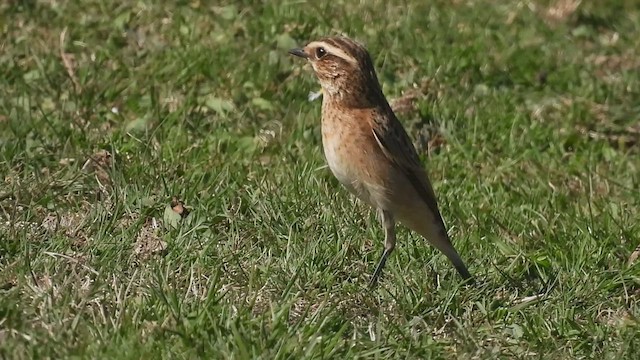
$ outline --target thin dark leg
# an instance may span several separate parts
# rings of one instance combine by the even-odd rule
[[[393,251],[395,247],[396,242],[395,227],[395,222],[393,216],[390,212],[383,210],[381,213],[381,221],[383,225],[385,232],[385,248],[373,274],[369,283],[369,288],[374,288],[377,284],[379,278],[389,256]]]
[[[375,288],[376,285],[384,267],[390,252],[385,249],[378,263],[369,283],[369,288]]]

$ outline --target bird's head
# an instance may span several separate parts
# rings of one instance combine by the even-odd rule
[[[290,54],[307,59],[312,66],[315,74],[318,79],[323,90],[323,96],[331,100],[351,103],[355,101],[360,106],[365,106],[367,102],[376,103],[382,95],[372,60],[367,50],[360,44],[346,37],[328,37],[316,41],[312,41],[302,48],[296,48],[289,51]]]

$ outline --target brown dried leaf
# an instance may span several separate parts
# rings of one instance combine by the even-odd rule
[[[550,22],[559,22],[566,21],[570,16],[574,14],[579,7],[583,0],[558,0],[553,3],[544,11],[543,15],[546,20]]]
[[[633,251],[628,260],[628,266],[629,266],[633,265],[640,256],[640,245],[638,245],[634,251]]]
[[[100,150],[91,156],[87,161],[83,167],[84,170],[86,166],[90,168],[97,166],[104,168],[109,168],[112,164],[113,159],[110,152],[106,150]]]
[[[183,202],[176,197],[174,196],[172,199],[170,206],[171,206],[172,210],[178,214],[183,218],[184,218],[189,214],[190,210],[186,208]]]
[[[110,152],[106,150],[100,150],[88,158],[83,165],[82,170],[88,172],[95,172],[96,176],[98,180],[101,184],[110,184],[110,179],[108,169],[112,166],[113,162],[113,158]]]
[[[414,87],[404,91],[400,97],[390,100],[389,103],[395,114],[399,116],[405,116],[415,112],[417,109],[417,101],[428,97],[439,98],[442,96],[442,89],[434,82],[432,78],[425,78],[418,84],[414,84]]]
[[[447,144],[446,138],[439,132],[435,133],[428,142],[428,148],[429,152],[432,152],[437,150],[441,148]]]
[[[590,139],[595,140],[606,141],[614,148],[628,148],[636,146],[640,143],[640,134],[632,132],[635,128],[630,127],[626,129],[628,131],[616,131],[609,129],[604,129],[600,130],[592,129],[582,126],[576,126],[577,131],[585,135]]]
[[[640,66],[640,61],[634,53],[630,51],[628,51],[621,54],[616,54],[606,55],[602,54],[589,56],[586,61],[596,66],[604,69],[610,71],[623,71],[632,70]]]
[[[390,105],[392,109],[397,116],[402,116],[416,111],[416,106],[415,102],[420,97],[420,93],[414,89],[411,89],[403,94],[401,97],[390,100]]]

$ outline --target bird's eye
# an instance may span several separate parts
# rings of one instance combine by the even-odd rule
[[[318,47],[316,50],[316,58],[319,59],[323,57],[327,54],[326,50],[322,47]]]

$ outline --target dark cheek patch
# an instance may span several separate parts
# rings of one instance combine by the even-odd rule
[[[350,67],[350,64],[345,60],[338,57],[334,55],[329,54],[317,63],[318,73],[319,76],[323,76],[329,78],[336,78],[343,73],[344,73],[344,69]]]

